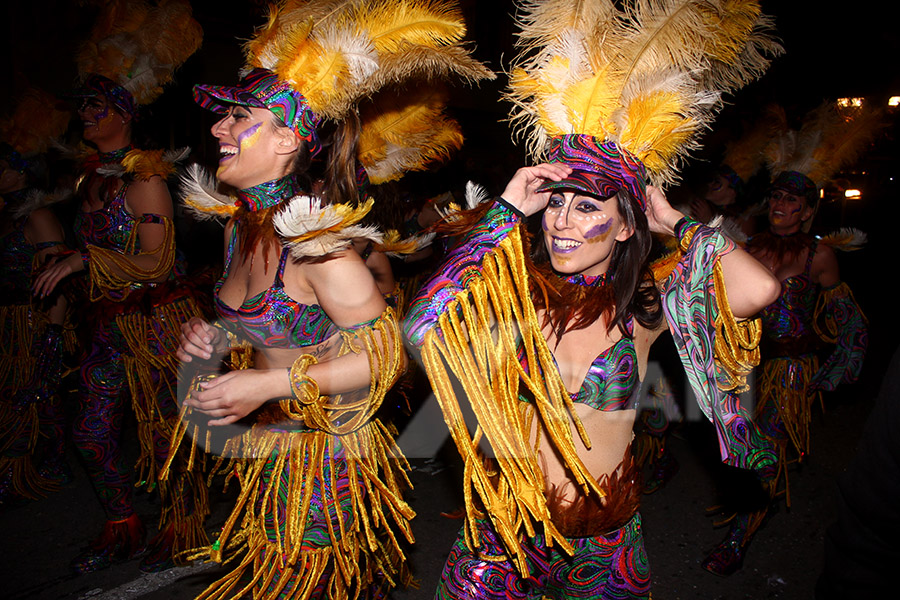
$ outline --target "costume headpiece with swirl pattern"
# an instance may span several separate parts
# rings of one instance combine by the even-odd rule
[[[122,112],[136,117],[138,106],[151,103],[163,92],[163,86],[172,81],[174,70],[198,49],[202,40],[202,28],[192,17],[191,4],[186,0],[159,0],[153,3],[142,0],[112,0],[101,10],[89,38],[82,46],[77,57],[77,65],[83,84],[75,95],[80,96],[104,95]]]
[[[515,106],[511,117],[518,134],[528,137],[528,150],[534,159],[568,160],[589,151],[598,154],[595,160],[574,161],[578,176],[572,180],[573,186],[604,182],[594,193],[603,193],[609,182],[628,182],[621,187],[642,191],[635,197],[643,204],[643,190],[648,182],[659,186],[675,181],[680,162],[697,144],[696,137],[708,125],[720,105],[720,93],[737,89],[760,76],[781,48],[772,35],[771,18],[761,14],[759,2],[747,0],[626,0],[622,11],[610,0],[523,0],[518,58],[514,60],[507,97]],[[635,169],[639,162],[647,170]]]

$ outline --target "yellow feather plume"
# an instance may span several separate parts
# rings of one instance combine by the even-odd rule
[[[10,117],[0,120],[0,141],[6,142],[22,155],[28,155],[44,152],[59,137],[66,131],[71,115],[67,104],[46,91],[31,87],[25,90],[17,102],[15,109]]]
[[[454,2],[447,0],[359,0],[304,2],[293,0],[273,7],[266,23],[245,46],[248,66],[271,69],[306,97],[313,111],[322,116],[336,119],[341,117],[363,98],[392,83],[399,83],[410,77],[446,78],[458,75],[469,82],[494,77],[460,45],[466,30],[461,14]]]
[[[99,74],[111,79],[130,92],[138,104],[149,104],[161,94],[164,86],[171,81],[175,69],[199,48],[202,41],[202,28],[192,17],[191,6],[187,0],[160,0],[152,4],[139,0],[115,0],[105,6],[96,21],[89,38],[82,46],[76,58],[79,73],[83,76],[93,73]]]
[[[855,161],[875,136],[886,125],[882,111],[864,107],[847,114],[841,112],[834,102],[826,102],[809,113],[804,120],[800,130],[786,130],[772,140],[766,150],[766,160],[773,176],[783,171],[794,171],[804,174],[820,188],[837,172]]]
[[[696,139],[718,110],[720,92],[732,89],[760,75],[767,64],[767,55],[779,48],[768,28],[768,18],[761,14],[758,0],[627,0],[620,12],[610,0],[547,1],[527,0],[522,4],[521,31],[517,45],[523,49],[511,68],[509,90],[505,97],[515,105],[511,117],[516,135],[528,134],[528,150],[537,161],[544,154],[548,137],[570,134],[587,134],[614,143],[643,160],[657,186],[675,180],[680,161],[696,144]]]
[[[449,158],[451,152],[460,148],[463,142],[463,136],[457,123],[443,114],[447,99],[447,93],[440,88],[419,86],[412,89],[399,91],[393,90],[381,93],[373,101],[361,107],[362,128],[359,141],[358,158],[365,168],[373,185],[399,179],[405,172],[425,169],[433,162]]]

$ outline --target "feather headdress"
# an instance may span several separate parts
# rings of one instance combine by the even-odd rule
[[[25,90],[19,99],[11,116],[0,120],[0,140],[8,144],[23,156],[27,156],[44,152],[64,133],[72,116],[65,103],[46,91],[32,87]]]
[[[152,3],[141,0],[112,0],[101,12],[88,39],[82,46],[77,57],[78,70],[84,79],[94,73],[107,78],[130,93],[138,105],[151,104],[162,92],[163,86],[172,81],[174,70],[198,49],[202,40],[202,27],[193,19],[190,3],[186,0],[162,0]]]
[[[418,86],[411,89],[398,89],[386,90],[361,106],[360,115],[362,124],[357,155],[373,184],[379,184],[399,179],[407,172],[423,170],[432,164],[449,158],[450,153],[462,147],[463,137],[459,125],[444,113],[448,94],[439,86]]]
[[[779,180],[785,185],[796,184],[789,191],[800,194],[816,193],[838,170],[854,162],[884,124],[882,112],[863,107],[849,114],[840,111],[835,103],[827,101],[809,113],[805,118],[799,130],[790,130],[785,126],[766,148],[766,161],[771,173],[776,176],[773,186],[780,187]]]
[[[387,85],[404,81],[414,77],[432,79],[456,77],[471,82],[493,77],[492,73],[469,55],[462,43],[466,30],[462,15],[455,3],[447,0],[328,0],[316,2],[305,0],[287,0],[272,8],[267,23],[245,47],[248,67],[269,70],[304,96],[313,112],[322,117],[338,119],[361,100]]]
[[[779,134],[784,129],[786,120],[783,109],[775,105],[769,105],[759,119],[749,127],[741,137],[727,144],[723,160],[723,164],[732,170],[742,183],[746,183],[757,172],[764,162],[765,156],[764,151],[773,138]]]
[[[601,145],[613,146],[631,161],[636,158],[647,169],[651,181],[658,186],[674,181],[682,159],[696,146],[696,135],[707,126],[718,107],[721,93],[735,89],[760,75],[782,48],[772,36],[770,19],[761,14],[758,1],[742,0],[628,0],[621,11],[609,0],[526,0],[518,43],[522,51],[511,71],[508,98],[515,106],[511,118],[519,135],[528,135],[528,150],[535,160],[547,157],[550,139],[574,135],[591,136]]]

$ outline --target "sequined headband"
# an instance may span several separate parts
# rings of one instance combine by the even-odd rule
[[[71,96],[75,98],[85,98],[103,96],[121,112],[130,116],[136,120],[138,116],[138,108],[135,100],[130,92],[110,79],[99,74],[90,74],[82,84]]]

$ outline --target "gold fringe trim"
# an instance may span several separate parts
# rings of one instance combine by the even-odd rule
[[[835,298],[848,297],[857,308],[861,317],[866,324],[868,320],[864,315],[851,290],[846,283],[841,282],[832,288],[822,290],[818,296],[814,314],[813,323],[814,329],[821,339],[830,344],[837,344],[840,335],[839,326],[835,320],[833,312],[829,308]]]
[[[728,392],[733,391],[737,393],[747,390],[746,376],[759,364],[760,358],[759,344],[762,336],[762,328],[761,319],[757,318],[738,321],[731,310],[724,281],[724,273],[720,261],[716,261],[713,268],[713,278],[717,310],[715,325],[714,357],[717,369],[717,384],[720,390]],[[698,226],[694,225],[679,240],[679,250],[655,267],[654,276],[659,272],[671,272],[677,262],[689,248]]]
[[[366,352],[370,365],[370,384],[367,394],[347,394],[332,396],[318,396],[318,401],[311,403],[303,402],[294,397],[281,400],[280,406],[289,419],[301,421],[311,428],[337,435],[342,435],[352,432],[370,421],[381,405],[387,392],[403,372],[404,351],[398,322],[393,308],[387,307],[384,313],[370,326],[340,331],[343,339],[339,355]]]
[[[174,266],[175,256],[175,229],[171,219],[163,217],[164,239],[158,247],[150,251],[142,250],[137,253],[138,227],[134,228],[123,252],[89,244],[87,248],[90,258],[88,265],[90,277],[90,300],[95,301],[105,297],[115,301],[120,299],[117,295],[110,295],[108,291],[128,289],[136,282],[154,282],[169,274]],[[156,257],[157,263],[152,267],[145,269],[134,264],[133,259],[136,255]],[[125,275],[120,275],[119,270]]]
[[[760,387],[760,401],[755,412],[759,414],[768,403],[774,402],[791,441],[798,452],[805,455],[809,452],[809,425],[811,418],[811,409],[817,398],[822,395],[818,392],[810,392],[808,388],[809,383],[819,366],[817,357],[813,354],[798,358],[769,360],[764,363],[758,383]]]
[[[762,326],[761,319],[757,318],[738,321],[733,315],[727,295],[721,263],[716,261],[713,276],[718,312],[715,323],[716,331],[715,335],[714,358],[719,372],[724,371],[726,378],[717,377],[718,388],[723,391],[739,393],[749,389],[745,378],[760,362],[759,344],[762,336]]]
[[[151,317],[139,312],[115,316],[115,322],[128,346],[129,354],[123,355],[132,407],[136,416],[140,453],[135,465],[139,485],[150,490],[158,488],[161,500],[160,528],[170,526],[175,528],[175,547],[179,552],[209,544],[201,523],[209,513],[208,490],[201,475],[192,471],[191,456],[177,453],[177,448],[171,447],[166,463],[161,467],[156,463],[154,436],[171,440],[179,422],[175,415],[165,417],[158,401],[159,397],[177,398],[176,376],[154,376],[158,372],[176,373],[179,365],[175,355],[180,333],[180,324],[201,313],[193,298],[185,297],[173,302],[154,307]],[[169,481],[173,463],[177,465],[177,477]],[[154,349],[162,346],[164,352],[157,354]]]
[[[256,423],[246,434],[228,440],[209,475],[209,483],[217,473],[237,480],[242,491],[215,544],[184,555],[182,559],[206,558],[225,563],[244,555],[237,567],[206,590],[199,598],[217,599],[243,596],[253,590],[253,598],[308,599],[317,580],[333,565],[326,587],[330,598],[347,598],[371,585],[393,586],[410,581],[395,526],[408,543],[414,540],[409,522],[415,513],[402,498],[402,489],[412,486],[406,474],[410,467],[395,442],[393,431],[373,417],[390,387],[403,370],[403,354],[399,326],[393,309],[389,308],[370,326],[342,332],[343,342],[339,354],[366,352],[371,367],[368,393],[321,396],[310,405],[291,397],[265,406]],[[203,441],[209,449],[213,433],[184,405],[180,412],[180,421],[171,434],[172,454],[180,448],[187,433],[193,437],[186,468],[192,469],[199,457],[195,446]],[[303,538],[312,501],[315,496],[324,499],[329,546],[313,551],[303,550]],[[337,472],[346,465],[352,520],[346,520],[335,497]],[[279,505],[284,505],[285,527],[266,527],[266,518],[277,513]],[[238,362],[245,362],[246,352],[237,352]],[[163,478],[171,471],[171,460],[164,468]],[[287,481],[288,490],[281,489],[280,481]],[[318,430],[289,431],[314,427]]]
[[[254,593],[254,598],[308,598],[308,583],[317,581],[326,563],[309,563],[310,555],[320,555],[325,562],[332,561],[335,568],[328,585],[331,590],[358,589],[371,584],[376,576],[383,577],[391,587],[404,577],[399,562],[404,560],[400,543],[389,524],[392,520],[409,543],[413,541],[409,521],[415,514],[402,498],[401,488],[410,485],[405,473],[409,468],[389,430],[376,419],[348,434],[335,436],[319,431],[279,432],[257,424],[246,434],[227,443],[226,453],[237,456],[220,470],[239,480],[241,493],[216,542],[208,549],[193,556],[207,556],[217,562],[233,560],[239,553],[245,556],[236,568],[205,591],[201,598],[239,597],[256,587],[271,591]],[[326,514],[327,535],[330,545],[313,552],[304,549],[303,538],[312,501],[316,496],[322,499]],[[338,472],[346,465],[352,521],[346,519],[335,496]],[[307,588],[294,583],[288,596],[279,595],[290,582],[290,575],[310,569],[301,576]],[[278,513],[280,504],[284,505],[285,524],[266,527],[266,518]],[[247,585],[235,592],[243,576],[252,568],[253,577]],[[289,482],[286,492],[279,485],[282,480]],[[332,598],[350,597],[339,593]]]
[[[539,417],[541,429],[547,432],[576,482],[583,487],[584,493],[602,497],[603,492],[577,454],[571,431],[572,423],[588,448],[591,444],[575,412],[545,340],[529,294],[519,293],[529,289],[520,228],[516,228],[484,260],[480,274],[467,283],[467,287],[441,314],[438,327],[426,335],[421,355],[445,419],[465,465],[464,492],[467,523],[465,534],[468,547],[474,551],[477,545],[475,493],[479,496],[494,527],[523,574],[528,572],[518,539],[522,533],[532,537],[539,522],[550,545],[556,542],[569,554],[573,549],[553,523],[544,491],[545,482],[536,451],[540,440],[528,441],[532,421]],[[479,424],[470,436],[453,384],[450,371],[461,384]],[[483,438],[491,444],[500,473],[487,472],[478,447]],[[520,410],[519,391],[520,380],[533,395],[535,412]],[[519,345],[526,351],[529,376],[516,358]]]

